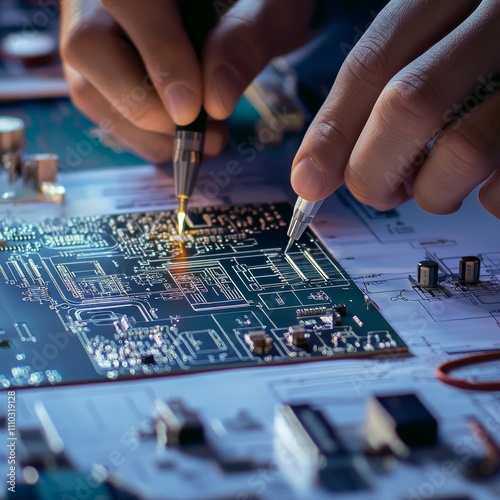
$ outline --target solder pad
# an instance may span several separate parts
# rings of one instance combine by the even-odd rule
[[[177,236],[174,211],[52,220],[38,225],[17,224],[7,221],[0,223],[0,384],[5,388],[85,382],[131,377],[186,373],[213,369],[371,355],[383,352],[407,352],[406,345],[377,310],[367,306],[362,293],[310,229],[286,256],[282,251],[287,242],[286,231],[292,208],[286,204],[227,206],[190,210],[185,236]],[[288,327],[301,324],[311,334],[308,347],[294,347],[286,338]],[[256,353],[248,343],[248,336],[263,332],[271,337],[272,344],[268,352]],[[346,304],[347,312],[335,326],[331,315],[320,312],[333,304]],[[299,309],[310,311],[311,315],[301,315]]]

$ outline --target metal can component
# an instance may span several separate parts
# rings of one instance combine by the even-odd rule
[[[438,282],[438,265],[435,261],[431,260],[423,260],[418,263],[417,268],[417,281],[421,287],[436,287]]]
[[[3,167],[8,173],[9,182],[15,181],[18,177],[20,169],[21,159],[21,151],[24,146],[25,140],[25,123],[18,117],[0,116],[0,167]]]
[[[17,152],[23,148],[25,140],[24,130],[25,132],[25,125],[22,119],[16,117],[4,116],[0,116],[0,155],[2,156],[7,153]]]
[[[475,256],[465,256],[460,259],[459,264],[459,280],[464,283],[473,284],[479,282],[480,270],[480,259]]]

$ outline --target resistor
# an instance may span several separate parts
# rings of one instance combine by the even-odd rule
[[[327,314],[328,310],[326,306],[319,306],[321,307],[301,308],[297,309],[296,312],[296,316],[298,317],[313,316],[318,316]]]

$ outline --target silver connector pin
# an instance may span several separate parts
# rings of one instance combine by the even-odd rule
[[[302,235],[315,216],[324,200],[313,202],[304,199],[299,196],[296,202],[289,228],[287,234],[290,239],[288,245],[284,251],[285,253],[290,249],[294,242],[298,240]]]

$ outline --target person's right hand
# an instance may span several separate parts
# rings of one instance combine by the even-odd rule
[[[209,115],[216,120],[223,120],[229,116],[246,87],[274,56],[287,52],[305,42],[313,33],[308,27],[314,4],[313,0],[296,0],[292,8],[288,0],[241,0],[224,14],[206,41],[201,66],[185,32],[174,0],[62,0],[61,53],[72,99],[76,106],[104,130],[111,133],[126,146],[153,163],[160,163],[171,159],[175,124],[186,125],[195,119],[203,103]],[[225,145],[227,135],[224,123],[209,121],[204,152],[209,156],[216,156]]]

